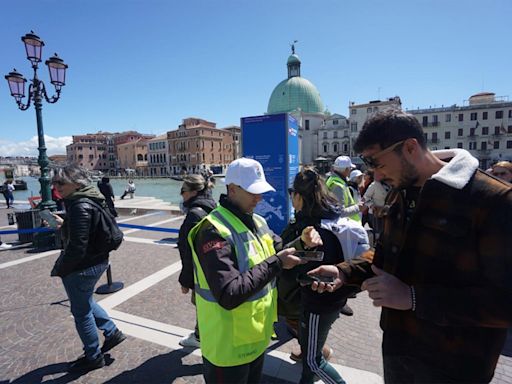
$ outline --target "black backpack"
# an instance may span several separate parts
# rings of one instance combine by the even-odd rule
[[[118,249],[123,240],[124,234],[120,229],[113,215],[106,209],[99,204],[87,198],[83,198],[78,201],[86,202],[97,208],[100,213],[99,217],[98,228],[94,241],[96,242],[101,251],[108,252]]]

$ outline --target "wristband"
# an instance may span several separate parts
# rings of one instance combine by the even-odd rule
[[[411,298],[412,304],[411,311],[413,311],[413,313],[416,309],[416,295],[414,287],[412,285],[410,286]]]

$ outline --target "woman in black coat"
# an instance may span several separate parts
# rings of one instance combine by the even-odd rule
[[[215,208],[216,204],[212,196],[211,192],[213,184],[200,175],[188,175],[183,177],[183,184],[180,193],[182,197],[181,209],[186,215],[183,223],[180,228],[179,233],[178,245],[182,266],[179,278],[182,293],[186,294],[192,289],[191,302],[195,304],[194,286],[193,263],[191,250],[187,240],[190,230],[210,212]],[[199,348],[199,331],[196,320],[195,331],[184,338],[178,343],[183,346]]]
[[[340,242],[334,233],[327,229],[323,223],[336,222],[340,219],[341,209],[336,199],[327,189],[323,178],[312,168],[306,168],[296,175],[293,185],[289,190],[295,212],[295,221],[289,224],[283,232],[282,237],[284,243],[288,243],[299,236],[305,227],[313,226],[319,233],[324,244],[316,249],[325,253],[322,261],[311,261],[293,268],[297,274],[301,275],[321,265],[330,264],[337,264],[345,260]],[[310,285],[300,286],[300,312],[299,341],[302,352],[303,371],[300,383],[313,383],[315,375],[327,383],[345,383],[341,376],[327,361],[322,353],[328,333],[333,323],[339,316],[341,308],[346,304],[347,298],[353,293],[353,289],[346,287],[332,293],[324,293],[320,294],[311,290]]]

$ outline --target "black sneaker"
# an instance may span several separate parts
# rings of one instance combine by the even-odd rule
[[[104,353],[110,350],[122,342],[127,338],[118,328],[113,335],[105,340],[102,347],[101,348],[101,352]]]
[[[104,367],[105,363],[104,357],[101,353],[96,359],[90,360],[83,356],[71,363],[68,369],[68,373],[84,373]]]
[[[347,305],[349,304],[346,304],[341,308],[340,313],[347,316],[353,316],[353,310]]]

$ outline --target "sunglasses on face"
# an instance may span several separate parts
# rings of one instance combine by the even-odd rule
[[[395,143],[374,154],[371,156],[365,156],[361,155],[359,156],[366,166],[371,169],[379,167],[379,163],[376,160],[380,157],[392,151],[400,145],[404,143],[407,140],[402,140],[400,141]]]

